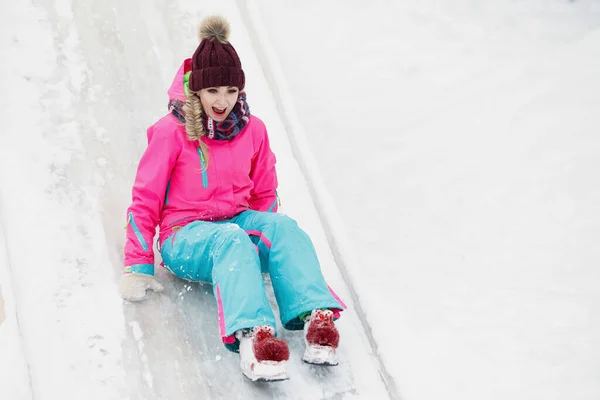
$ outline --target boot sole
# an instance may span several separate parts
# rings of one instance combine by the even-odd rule
[[[289,378],[287,373],[286,362],[257,362],[254,364],[254,368],[242,368],[243,375],[253,382],[274,382],[288,380]]]
[[[303,362],[306,364],[319,366],[330,367],[338,366],[339,364],[339,362],[332,363],[330,362],[317,362],[305,360],[303,358]]]
[[[276,382],[280,382],[284,381],[289,380],[289,377],[284,377],[286,378],[276,378],[272,379],[264,378],[259,378],[259,379],[252,381],[255,382],[267,383]],[[250,379],[249,377],[248,379]]]
[[[305,363],[314,365],[327,366],[337,366],[339,363],[337,357],[336,350],[328,346],[314,345],[307,345],[306,349],[302,359]]]

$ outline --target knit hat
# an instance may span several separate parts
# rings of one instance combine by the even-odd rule
[[[192,91],[199,91],[205,88],[223,86],[233,86],[238,87],[241,92],[245,85],[245,75],[242,69],[240,60],[234,48],[228,41],[230,30],[229,24],[223,17],[217,16],[212,16],[204,19],[200,25],[199,30],[199,37],[201,41],[192,58],[192,70],[189,79],[189,89]]]

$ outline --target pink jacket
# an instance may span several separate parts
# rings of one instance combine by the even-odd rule
[[[196,220],[209,220],[214,221],[228,219],[248,209],[276,212],[278,207],[276,194],[277,180],[275,167],[276,159],[270,148],[268,135],[264,123],[253,115],[244,129],[233,139],[224,141],[202,138],[209,148],[208,168],[203,171],[204,160],[198,146],[198,141],[189,141],[185,128],[174,115],[168,114],[147,129],[148,145],[139,164],[132,192],[132,202],[127,211],[128,218],[124,265],[154,265],[153,240],[158,224],[160,228],[160,244],[179,227]],[[170,99],[185,100],[183,85],[184,66],[182,64],[168,92]]]

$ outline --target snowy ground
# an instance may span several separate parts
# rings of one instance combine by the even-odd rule
[[[409,3],[386,1],[167,1],[144,2],[37,0],[4,4],[0,16],[0,118],[0,285],[6,318],[0,326],[0,399],[299,398],[400,398],[408,400],[466,399],[596,399],[600,398],[600,290],[600,188],[597,177],[600,170],[600,79],[600,1],[427,0]],[[253,112],[267,122],[280,163],[282,210],[298,219],[315,241],[328,280],[350,303],[359,300],[341,321],[343,366],[325,374],[292,361],[293,380],[273,386],[249,385],[237,372],[236,357],[219,346],[210,291],[200,285],[187,285],[161,274],[168,291],[139,305],[123,304],[117,293],[123,242],[124,215],[137,162],[145,145],[145,128],[165,112],[167,86],[180,61],[195,49],[195,26],[202,16],[215,12],[226,14],[233,26],[232,38],[248,76],[248,97]],[[294,354],[301,350],[299,337],[289,334]],[[378,348],[383,364],[370,351]]]
[[[409,400],[460,399],[600,399],[600,245],[600,113],[600,1],[515,1],[429,0],[414,2],[369,1],[260,1],[260,14],[294,102],[297,117],[307,135],[324,185],[332,196],[339,216],[328,216],[343,222],[348,237],[342,239],[358,258],[347,264],[387,367],[402,397]]]

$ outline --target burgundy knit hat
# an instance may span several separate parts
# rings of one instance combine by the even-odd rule
[[[200,25],[199,32],[199,37],[201,41],[192,58],[192,69],[189,81],[189,89],[192,91],[199,91],[205,88],[223,86],[233,86],[238,87],[241,92],[245,85],[245,75],[242,69],[240,60],[234,48],[228,41],[230,29],[229,24],[223,17],[217,16],[214,16],[205,18]]]

